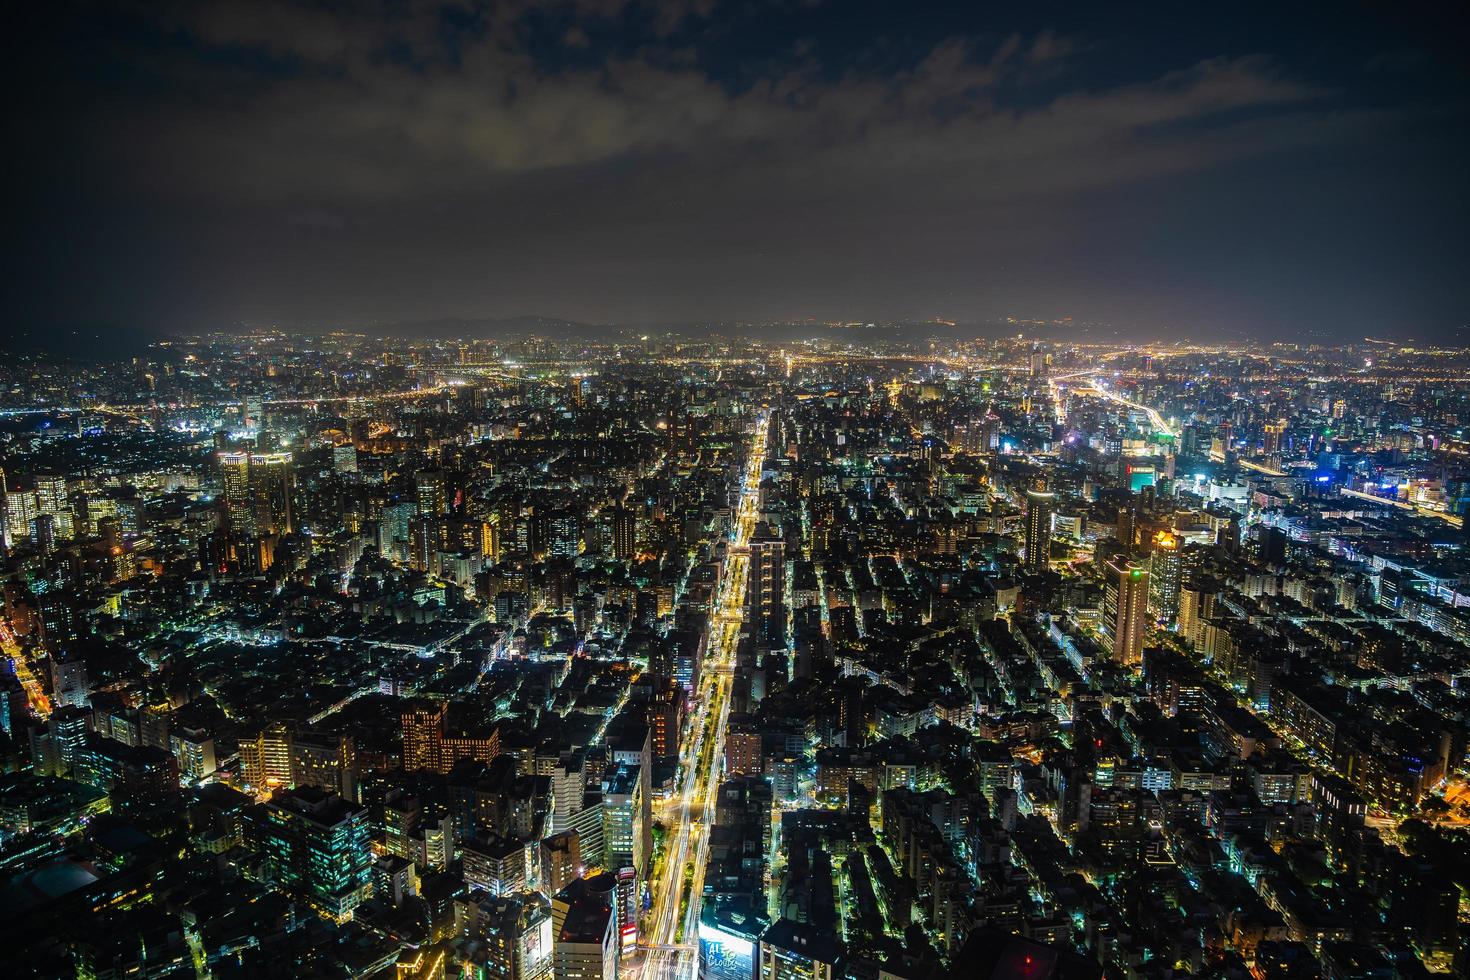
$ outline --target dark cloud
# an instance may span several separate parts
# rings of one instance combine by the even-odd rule
[[[1183,43],[1068,17],[1009,24],[880,4],[717,6],[712,0],[345,4],[242,2],[115,5],[99,16],[46,22],[22,66],[37,90],[22,111],[29,147],[28,233],[11,318],[84,317],[189,326],[240,320],[339,321],[534,312],[599,320],[802,316],[1061,315],[1113,320],[1142,329],[1274,328],[1303,309],[1357,331],[1395,312],[1405,330],[1444,331],[1464,319],[1465,285],[1425,281],[1464,253],[1444,254],[1443,222],[1385,209],[1376,198],[1438,195],[1445,214],[1464,214],[1464,198],[1447,160],[1465,89],[1412,37],[1343,36],[1341,56],[1324,63],[1299,41],[1262,49],[1239,37]],[[1347,227],[1426,252],[1426,263],[1365,294],[1361,253],[1335,286],[1322,267]],[[1209,243],[1251,219],[1260,230],[1253,247],[1303,271],[1296,282],[1274,277],[1264,295],[1242,276],[1206,274],[1195,262],[1252,264]],[[1245,213],[1234,207],[1258,180],[1301,191],[1301,211]],[[1327,168],[1342,200],[1322,202],[1315,169]],[[1174,256],[1151,255],[1160,234],[1178,238]],[[1375,89],[1374,78],[1412,79]]]

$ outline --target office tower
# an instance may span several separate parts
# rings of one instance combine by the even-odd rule
[[[256,527],[255,532],[261,536],[292,533],[294,529],[292,510],[292,496],[294,488],[293,456],[290,452],[252,453],[249,458],[249,474],[254,499]]]
[[[1029,375],[1034,379],[1045,379],[1049,372],[1049,365],[1050,355],[1038,349],[1033,349],[1029,356]]]
[[[811,924],[782,919],[773,924],[760,939],[758,980],[833,980],[836,962],[841,956],[840,941],[832,934],[821,931]]]
[[[980,449],[984,452],[992,452],[998,449],[1000,445],[1000,434],[1002,422],[1001,418],[992,411],[988,410],[981,422]]]
[[[423,470],[415,474],[415,486],[416,498],[420,515],[435,516],[442,514],[447,506],[447,482],[443,470]]]
[[[554,947],[550,903],[543,897],[531,892],[502,896],[479,906],[473,930],[484,937],[486,956],[483,976],[488,980],[551,980],[553,972],[553,953]]]
[[[299,732],[294,735],[291,745],[291,765],[292,781],[295,786],[312,786],[351,800],[356,798],[356,761],[354,740],[350,735],[319,732]]]
[[[1028,490],[1026,494],[1027,509],[1025,531],[1025,567],[1032,571],[1043,571],[1049,566],[1052,525],[1055,508],[1055,494],[1046,491]]]
[[[1126,667],[1135,667],[1141,663],[1148,622],[1149,572],[1145,569],[1128,562],[1115,561],[1107,563],[1104,596],[1103,625],[1112,638],[1112,658]]]
[[[285,722],[277,721],[269,724],[254,736],[240,741],[239,748],[244,779],[249,786],[258,791],[270,787],[290,785],[292,781],[293,733]]]
[[[747,619],[755,632],[773,643],[783,642],[786,630],[785,577],[784,542],[767,523],[761,522],[756,525],[749,544]]]
[[[761,935],[769,924],[762,914],[707,902],[702,905],[698,931],[698,977],[702,980],[754,980],[757,975],[757,949]]]
[[[463,876],[466,884],[483,890],[496,898],[525,890],[528,885],[528,849],[536,846],[515,838],[493,835],[488,837],[465,837],[460,842],[460,852],[463,864]]]
[[[1169,531],[1160,531],[1153,536],[1149,578],[1151,590],[1150,605],[1160,619],[1172,622],[1178,617],[1180,606],[1180,596],[1183,562],[1179,539]]]
[[[367,811],[313,786],[278,791],[263,807],[256,832],[273,881],[283,889],[302,898],[324,916],[340,922],[351,918],[354,909],[371,893],[370,825]]]
[[[541,541],[548,556],[577,558],[581,552],[581,532],[579,515],[573,510],[560,510],[547,515],[545,526],[545,538]]]
[[[636,552],[636,540],[637,518],[636,512],[620,505],[614,509],[612,516],[612,536],[614,557],[620,560],[630,560]]]
[[[557,766],[551,773],[554,807],[551,817],[551,828],[555,833],[570,828],[572,817],[583,809],[586,785],[586,777],[580,752],[564,753]]]
[[[624,867],[630,867],[641,873],[648,856],[647,842],[651,829],[647,824],[644,812],[644,797],[641,790],[641,774],[639,765],[619,765],[606,779],[603,791],[603,829],[608,869],[615,872]]]
[[[377,545],[381,555],[386,558],[396,560],[406,560],[409,553],[411,534],[411,525],[417,516],[417,504],[404,502],[385,506],[379,516]]]
[[[228,527],[235,535],[254,536],[256,515],[250,481],[249,454],[244,452],[219,452],[217,456],[223,490],[223,500]]]

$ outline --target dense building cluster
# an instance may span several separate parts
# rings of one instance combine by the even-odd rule
[[[1464,353],[1380,345],[1338,349],[1101,348],[1031,340],[873,344],[839,330],[819,341],[422,342],[267,334],[176,340],[119,363],[21,358],[0,368],[4,572],[0,646],[0,932],[17,976],[490,978],[494,980],[927,980],[952,977],[1470,977],[1470,932],[1460,921],[1470,871],[1466,680],[1470,677],[1470,382]]]

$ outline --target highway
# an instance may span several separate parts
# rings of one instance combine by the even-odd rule
[[[15,673],[27,695],[33,712],[42,719],[48,717],[51,712],[51,704],[39,680],[31,668],[29,657],[20,648],[8,621],[0,617],[0,652],[13,661]]]
[[[742,626],[748,567],[747,548],[758,517],[760,475],[766,452],[767,413],[761,413],[756,422],[724,573],[711,618],[699,693],[681,751],[682,766],[676,792],[657,807],[654,817],[668,826],[667,846],[660,864],[654,869],[652,906],[640,941],[644,948],[641,969],[644,980],[693,980],[697,971],[697,927],[708,844],[708,830],[718,791],[734,658]]]
[[[1339,493],[1344,496],[1370,501],[1385,506],[1411,511],[1421,516],[1439,519],[1455,527],[1462,527],[1464,523],[1463,519],[1452,514],[1392,498],[1383,497],[1339,486]]]
[[[1156,432],[1164,434],[1177,438],[1179,433],[1169,426],[1158,411],[1146,405],[1131,401],[1102,387],[1100,381],[1094,379],[1090,388],[1084,390],[1095,393],[1108,400],[1142,412],[1146,413]]]

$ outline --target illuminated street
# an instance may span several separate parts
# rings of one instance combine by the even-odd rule
[[[729,552],[711,625],[699,699],[690,717],[681,758],[681,775],[676,794],[660,804],[655,816],[669,827],[667,848],[652,880],[653,900],[643,943],[647,947],[642,966],[644,977],[691,980],[697,967],[695,940],[708,839],[709,817],[718,788],[729,703],[731,665],[740,636],[749,562],[744,552],[755,526],[759,508],[761,471],[765,457],[768,416],[762,411],[754,426]]]

